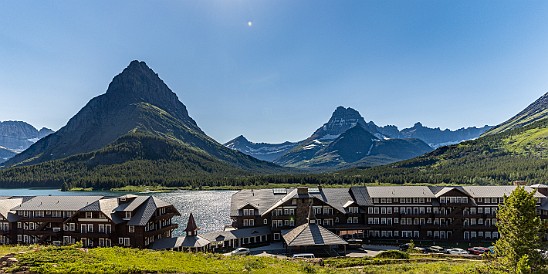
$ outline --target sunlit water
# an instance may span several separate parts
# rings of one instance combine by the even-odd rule
[[[230,214],[230,204],[231,196],[237,191],[199,191],[182,190],[173,192],[138,194],[139,195],[150,195],[155,196],[166,202],[173,204],[182,215],[173,218],[174,222],[179,224],[179,228],[174,233],[175,236],[179,236],[184,235],[184,230],[186,226],[189,214],[192,212],[197,223],[200,228],[199,234],[219,230],[223,230],[224,226],[231,223]],[[118,192],[99,191],[81,192],[65,192],[55,189],[0,189],[0,196],[30,196],[53,195],[88,195],[111,196],[119,196],[125,194]]]

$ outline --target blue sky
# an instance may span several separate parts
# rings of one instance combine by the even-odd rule
[[[548,90],[548,1],[272,1],[133,1],[0,1],[0,120],[24,120],[38,127],[60,128],[92,98],[104,93],[111,79],[135,59],[147,62],[179,97],[202,129],[218,141],[225,142],[241,134],[253,141],[274,142],[303,140],[326,121],[337,106],[350,106],[358,110],[366,119],[379,125],[394,124],[401,128],[408,127],[419,121],[428,127],[455,128],[500,123],[517,113]]]

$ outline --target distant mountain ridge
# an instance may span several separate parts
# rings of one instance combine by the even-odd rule
[[[480,128],[474,127],[463,128],[453,131],[448,129],[442,130],[439,128],[433,128],[425,127],[418,121],[412,128],[404,128],[400,132],[396,126],[391,126],[379,127],[379,131],[383,134],[392,138],[414,138],[421,139],[432,147],[435,148],[442,146],[450,145],[477,138],[493,127],[486,125]]]
[[[329,121],[316,130],[312,135],[289,151],[274,162],[280,165],[290,167],[312,169],[322,169],[326,168],[337,169],[360,162],[372,166],[389,163],[426,153],[432,150],[428,145],[419,140],[402,140],[398,142],[390,140],[380,132],[374,123],[367,123],[357,110],[350,108],[338,107],[333,113]],[[397,151],[409,151],[409,150],[419,154],[393,153]],[[409,146],[415,149],[403,148]]]
[[[60,130],[42,139],[23,152],[8,160],[5,165],[12,168],[0,172],[0,182],[23,182],[32,174],[41,174],[39,184],[58,184],[68,182],[84,185],[103,184],[110,187],[114,184],[131,184],[176,181],[214,174],[223,175],[242,175],[250,172],[265,173],[284,170],[274,164],[262,161],[225,147],[206,135],[188,114],[186,107],[161,79],[143,62],[133,61],[121,73],[114,77],[105,94],[93,98]]]
[[[283,166],[303,168],[339,168],[357,165],[374,166],[398,161],[411,158],[431,151],[433,147],[457,143],[478,137],[491,127],[487,126],[480,128],[471,127],[454,131],[426,128],[420,123],[416,123],[414,127],[400,130],[395,126],[378,127],[373,121],[366,122],[359,112],[352,108],[339,106],[335,110],[329,120],[305,140],[295,143],[274,144],[256,143],[249,143],[239,137],[225,144],[229,148],[235,149],[262,160],[272,161]],[[371,150],[363,151],[365,145],[369,144],[368,140],[373,140],[374,145]],[[269,157],[265,158],[263,153],[274,149],[276,153],[268,154]],[[348,140],[354,140],[351,145]],[[283,144],[292,144],[287,147]],[[338,140],[341,136],[346,138]],[[367,137],[365,132],[371,135]],[[356,127],[364,130],[355,129]]]
[[[0,146],[15,152],[20,152],[26,149],[40,139],[54,132],[54,131],[45,127],[39,130],[38,130],[33,126],[25,122],[21,121],[0,121]]]
[[[548,179],[548,120],[545,115],[548,109],[547,95],[545,94],[513,118],[497,126],[491,131],[476,139],[455,145],[441,147],[427,154],[408,160],[395,163],[385,166],[368,169],[353,169],[339,172],[345,176],[358,177],[366,181],[376,180],[386,183],[419,183],[474,184],[506,184],[513,181],[526,181],[531,184],[540,183],[546,183]]]
[[[236,138],[224,144],[228,148],[239,151],[243,153],[251,156],[260,160],[272,162],[297,145],[297,143],[293,143],[288,141],[280,144],[254,143],[249,141],[242,134]]]

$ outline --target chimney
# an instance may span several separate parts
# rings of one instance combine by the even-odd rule
[[[321,191],[322,193],[322,185],[320,184],[319,183],[317,187],[320,193]]]
[[[300,195],[308,195],[308,187],[298,187],[297,190],[297,194]]]

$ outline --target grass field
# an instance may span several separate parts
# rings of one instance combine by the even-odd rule
[[[85,249],[76,246],[54,247],[25,246],[13,247],[1,246],[0,254],[14,253],[19,262],[14,267],[1,269],[6,272],[27,271],[35,273],[280,273],[383,273],[486,273],[486,264],[481,261],[457,260],[439,261],[439,258],[431,261],[413,258],[404,260],[384,259],[367,259],[357,260],[353,258],[334,258],[325,260],[325,266],[321,266],[313,262],[253,256],[225,256],[218,254],[188,253],[182,252],[141,250],[117,247]],[[26,252],[21,254],[17,252]]]

